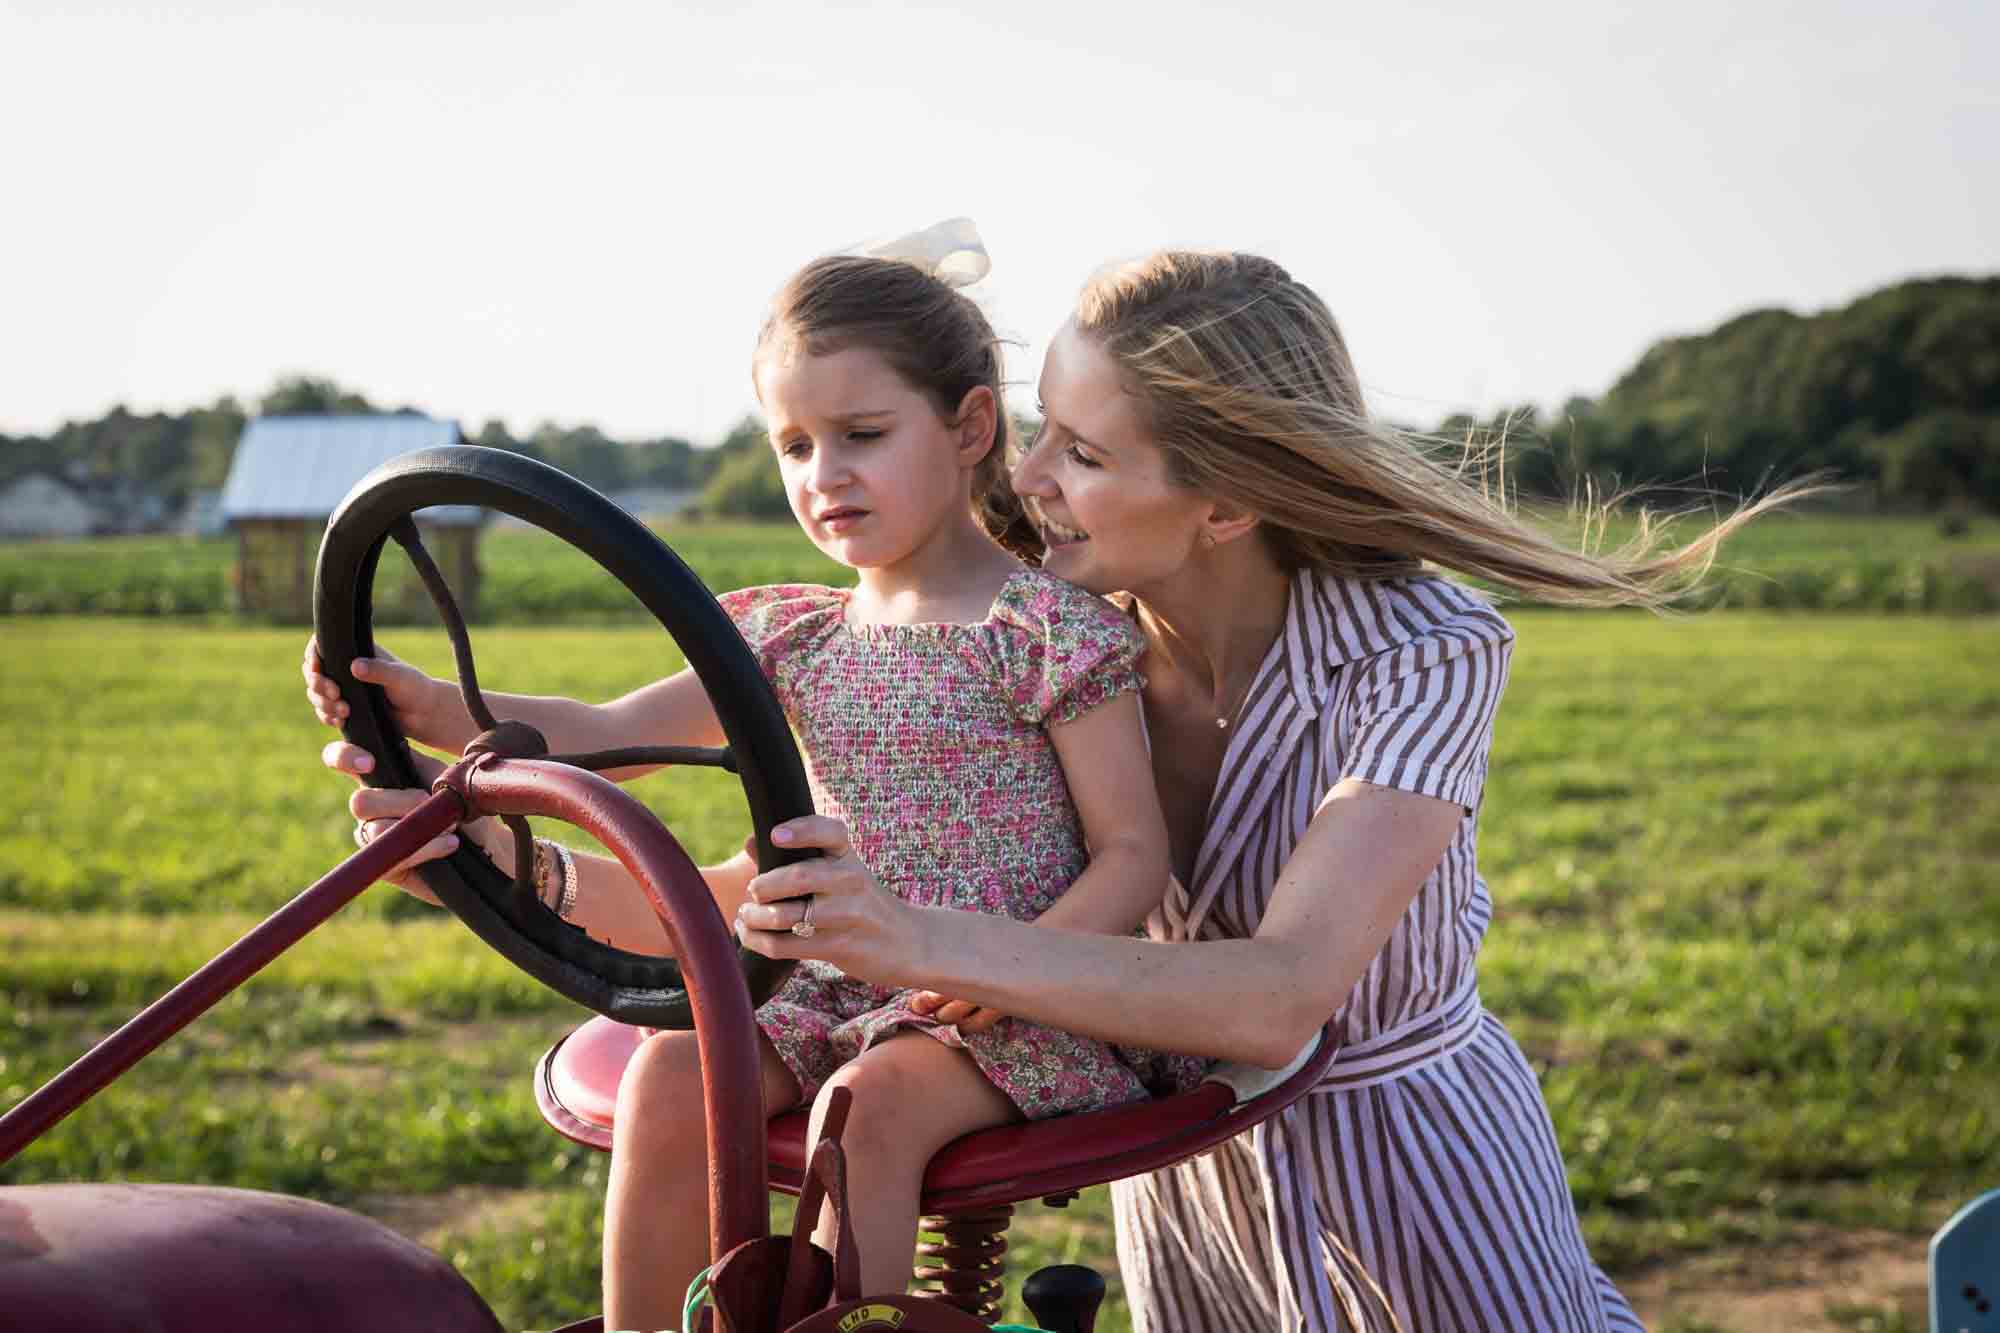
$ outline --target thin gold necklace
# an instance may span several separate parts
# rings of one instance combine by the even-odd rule
[[[1247,697],[1254,683],[1255,679],[1254,673],[1251,678],[1244,686],[1234,708],[1225,713],[1215,715],[1215,722],[1218,730],[1227,730],[1231,724],[1232,720],[1242,709],[1247,701]]]

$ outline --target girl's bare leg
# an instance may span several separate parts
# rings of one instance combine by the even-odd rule
[[[641,1045],[620,1080],[604,1222],[603,1287],[606,1329],[678,1329],[688,1284],[709,1261],[707,1150],[700,1063],[693,1031],[660,1032]],[[801,1091],[768,1039],[758,1034],[766,1115],[797,1105]]]
[[[911,1281],[922,1178],[932,1155],[943,1145],[968,1132],[1021,1119],[1011,1100],[985,1078],[969,1055],[921,1033],[908,1032],[879,1043],[836,1072],[815,1100],[810,1139],[817,1143],[830,1089],[845,1085],[854,1098],[841,1140],[848,1167],[850,1220],[859,1253],[863,1295],[904,1293]],[[831,1252],[834,1240],[830,1208],[822,1210],[814,1240]]]

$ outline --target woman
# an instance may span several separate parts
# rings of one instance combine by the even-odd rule
[[[957,1020],[984,1006],[1110,1041],[1283,1067],[1332,1015],[1343,1045],[1322,1085],[1287,1112],[1198,1160],[1114,1186],[1121,1268],[1139,1331],[1388,1328],[1383,1298],[1404,1330],[1626,1330],[1640,1327],[1625,1300],[1587,1257],[1537,1078],[1500,1023],[1480,1008],[1473,966],[1492,906],[1475,864],[1476,818],[1513,632],[1478,596],[1420,571],[1427,562],[1560,603],[1660,605],[1702,572],[1722,536],[1797,488],[1739,512],[1684,550],[1601,559],[1569,552],[1515,521],[1463,477],[1368,421],[1344,341],[1322,301],[1272,262],[1243,254],[1166,252],[1094,279],[1050,349],[1040,387],[1045,424],[1013,480],[1049,546],[1044,568],[1096,592],[1121,595],[1148,639],[1144,708],[1177,880],[1152,942],[1034,931],[1011,922],[913,909],[876,888],[833,820],[797,820],[790,835],[826,856],[758,876],[738,920],[743,943],[772,957],[816,957],[883,984],[920,984],[940,993],[940,1015]],[[810,896],[815,933],[790,935]]]

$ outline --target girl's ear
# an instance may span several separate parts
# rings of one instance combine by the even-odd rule
[[[999,407],[995,394],[989,386],[979,385],[968,391],[959,404],[953,424],[959,435],[960,464],[968,468],[977,466],[997,443],[996,430]]]

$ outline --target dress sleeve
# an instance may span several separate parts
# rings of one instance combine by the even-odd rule
[[[995,604],[994,658],[1001,690],[1014,714],[1025,722],[1046,727],[1069,722],[1118,695],[1140,689],[1145,682],[1136,667],[1145,643],[1136,626],[1119,610],[1087,592],[1038,573],[1013,579]]]
[[[1498,615],[1483,609],[1479,613],[1459,617],[1372,659],[1358,693],[1358,715],[1341,776],[1453,802],[1472,812],[1481,800],[1496,710],[1508,676],[1514,633]]]
[[[838,590],[816,585],[781,584],[746,588],[721,594],[718,600],[754,654],[765,676],[784,693],[782,686],[788,664],[802,648],[810,647],[839,622],[843,607]]]

